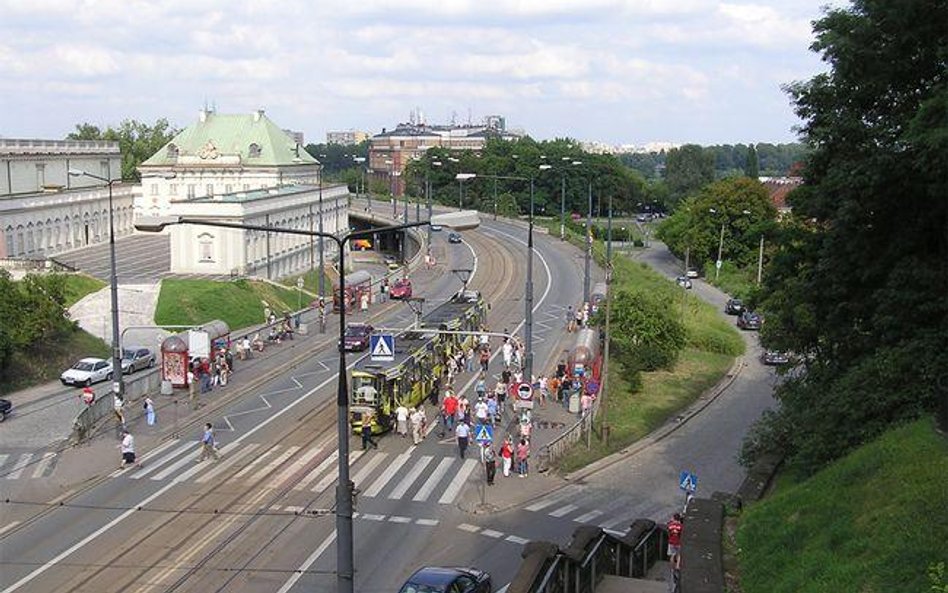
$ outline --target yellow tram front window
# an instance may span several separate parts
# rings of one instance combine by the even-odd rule
[[[371,376],[362,376],[353,374],[351,385],[352,400],[352,404],[361,405],[375,405],[376,400],[377,387],[375,378]]]

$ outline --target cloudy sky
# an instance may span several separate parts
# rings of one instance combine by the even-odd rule
[[[127,117],[150,123],[163,116],[180,128],[193,122],[205,101],[225,114],[263,108],[280,126],[304,132],[308,141],[324,141],[326,130],[355,128],[375,133],[409,118],[411,110],[421,110],[428,123],[477,122],[488,114],[504,114],[510,127],[523,129],[537,139],[567,137],[618,144],[642,144],[656,141],[714,143],[794,141],[797,121],[781,84],[809,78],[826,68],[808,48],[812,40],[811,21],[820,17],[823,4],[842,5],[842,0],[456,0],[0,0],[0,137],[63,138],[77,123],[116,124]]]

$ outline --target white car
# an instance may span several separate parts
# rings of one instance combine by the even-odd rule
[[[688,269],[686,273],[686,277],[694,279],[699,277],[699,273],[698,270],[691,268],[693,269]]]
[[[69,369],[62,373],[60,379],[63,385],[88,386],[101,381],[112,379],[112,373],[111,362],[98,358],[84,358],[79,361]]]
[[[677,285],[683,288],[688,289],[692,289],[692,281],[686,276],[677,276],[676,281]]]

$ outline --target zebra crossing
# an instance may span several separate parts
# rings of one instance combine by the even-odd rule
[[[568,519],[580,524],[596,525],[607,531],[623,534],[635,520],[645,517],[661,517],[667,511],[666,504],[630,498],[614,490],[596,491],[586,486],[575,484],[571,484],[541,497],[524,507],[527,512],[542,513],[558,519]]]
[[[335,440],[305,448],[284,444],[266,445],[255,443],[230,444],[222,448],[220,460],[199,462],[200,446],[194,441],[168,440],[141,458],[142,468],[115,470],[109,477],[143,481],[241,484],[263,483],[260,487],[274,490],[283,488],[318,496],[336,484],[338,453]],[[353,481],[360,497],[418,502],[436,502],[442,505],[454,504],[480,465],[477,459],[413,454],[413,450],[397,453],[355,450],[350,452],[349,463]]]
[[[0,479],[11,480],[49,478],[58,464],[59,454],[51,451],[40,453],[24,453],[20,454],[10,453],[0,453]]]

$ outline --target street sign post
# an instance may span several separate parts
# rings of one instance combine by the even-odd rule
[[[486,424],[476,424],[474,430],[475,441],[480,444],[491,444],[493,441],[493,426]]]
[[[394,361],[395,343],[394,336],[390,334],[375,334],[370,336],[370,357],[373,362],[390,362]]]
[[[681,471],[679,479],[679,488],[687,493],[693,493],[697,490],[698,479],[697,475],[687,471]]]

